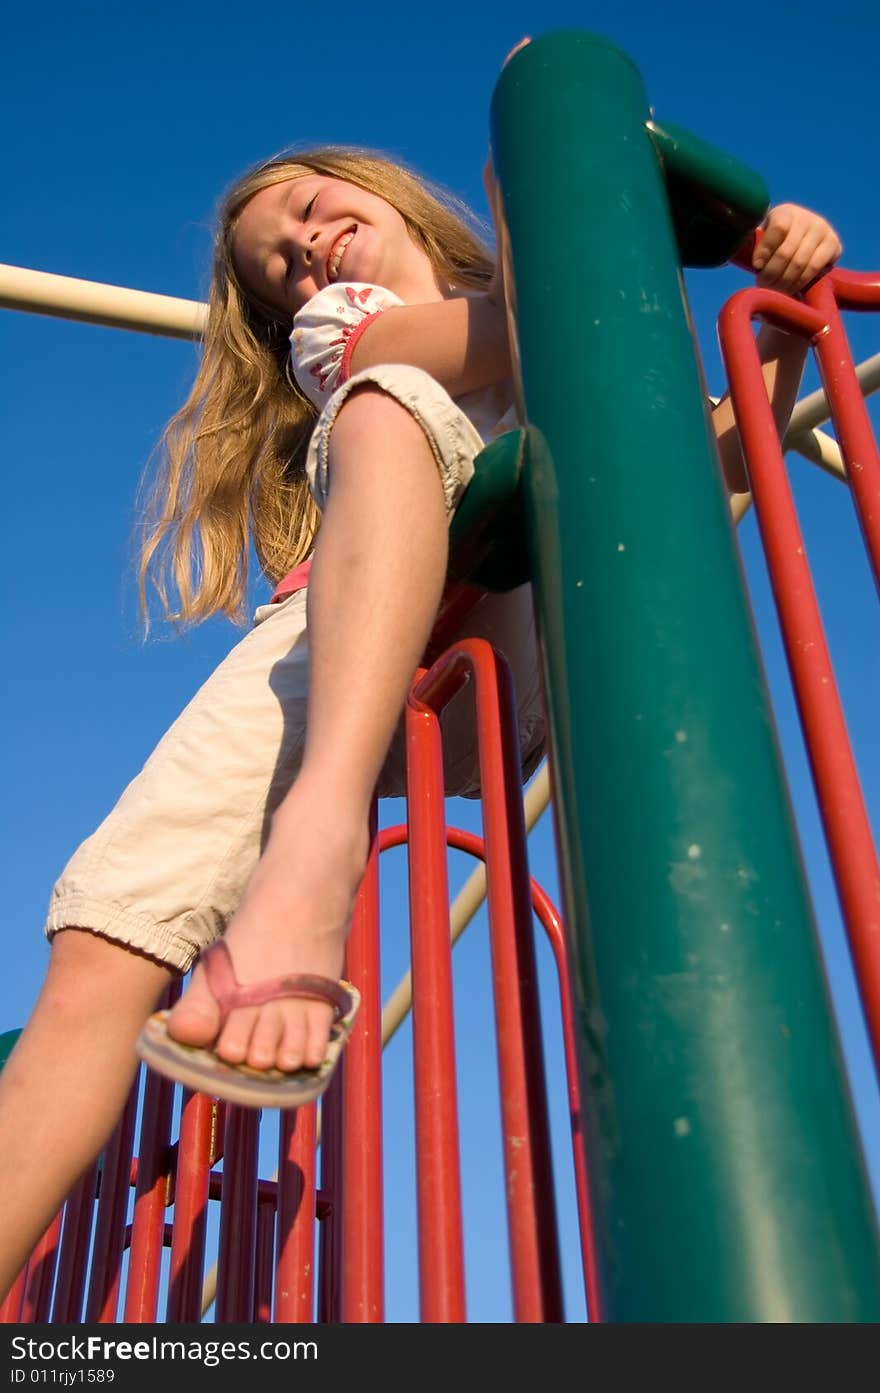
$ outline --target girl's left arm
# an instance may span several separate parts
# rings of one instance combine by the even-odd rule
[[[771,209],[762,236],[756,247],[752,262],[759,286],[796,295],[841,255],[842,244],[833,227],[817,214],[793,204],[784,204]],[[757,343],[766,389],[780,437],[784,434],[796,400],[808,349],[806,341],[798,335],[789,334],[765,325],[759,333]],[[713,410],[712,419],[725,479],[730,492],[746,492],[749,486],[730,397],[726,394]]]
[[[424,369],[454,397],[505,380],[511,372],[505,308],[502,297],[489,293],[417,305],[403,305],[388,309],[367,327],[358,340],[351,358],[351,373],[382,363],[405,363]]]

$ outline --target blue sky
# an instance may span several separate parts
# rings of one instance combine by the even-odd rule
[[[597,31],[628,52],[640,68],[658,117],[682,123],[763,172],[774,200],[805,202],[829,216],[844,240],[844,264],[862,270],[880,268],[880,198],[876,176],[876,68],[880,22],[872,0],[841,0],[831,12],[809,0],[749,12],[674,0],[662,7],[639,0],[579,5],[561,0],[476,7],[451,0],[441,11],[400,4],[336,4],[320,12],[268,1],[252,10],[223,1],[141,6],[49,2],[8,16],[2,93],[4,213],[0,261],[191,298],[205,294],[212,212],[221,189],[249,165],[291,142],[350,142],[384,149],[445,184],[485,214],[482,184],[491,91],[504,54],[522,35],[572,27]],[[3,693],[5,956],[0,986],[0,1032],[23,1023],[41,982],[47,955],[40,930],[51,884],[70,852],[104,815],[166,727],[238,636],[225,620],[211,621],[182,639],[158,629],[143,643],[136,610],[132,535],[136,486],[164,423],[184,398],[195,365],[194,347],[158,338],[2,311],[0,321],[7,532],[1,558],[6,676]],[[880,695],[880,616],[845,488],[794,456],[790,470],[874,828],[880,825],[880,754],[875,715]],[[477,923],[455,953],[471,1320],[509,1320],[491,1037],[485,1022],[485,926]],[[880,1184],[880,1109],[752,517],[739,530],[746,568],[873,1181]],[[409,1031],[403,1030],[387,1054],[389,1319],[415,1320]],[[690,272],[688,288],[710,388],[723,391],[713,323],[724,298],[747,282],[742,272]],[[563,1106],[554,1081],[554,1120],[569,1320],[583,1318]],[[400,853],[391,854],[385,878],[384,971],[390,991],[406,963],[405,874]],[[533,834],[533,872],[556,894],[549,821]],[[857,359],[880,350],[877,320],[867,315],[848,324]],[[544,957],[550,1071],[558,1077],[560,1054]],[[451,820],[474,827],[476,810],[452,805]],[[451,873],[460,881],[469,868],[454,858]],[[382,820],[400,821],[402,806],[393,804]]]

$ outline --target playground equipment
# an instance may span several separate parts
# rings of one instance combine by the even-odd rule
[[[719,264],[733,255],[768,204],[761,180],[682,130],[651,121],[640,76],[625,54],[589,34],[547,34],[516,55],[500,77],[492,104],[492,146],[503,206],[501,237],[524,429],[494,447],[457,524],[454,570],[462,579],[503,588],[530,576],[535,590],[547,688],[554,803],[567,935],[559,963],[590,1318],[614,1321],[875,1321],[880,1315],[880,1267],[877,1230],[770,713],[713,448],[681,283],[680,266]],[[435,711],[469,675],[477,687],[487,805],[486,824],[516,1320],[562,1319],[530,942],[529,889],[518,788],[510,766],[507,678],[491,655],[459,644],[417,677],[408,705],[414,1009],[423,1320],[464,1319],[443,828]],[[362,1020],[323,1112],[320,1185],[315,1185],[315,1109],[284,1120],[278,1182],[256,1178],[257,1117],[226,1110],[217,1319],[310,1320],[315,1212],[322,1219],[318,1320],[382,1319],[378,942],[374,864],[366,877],[346,969],[363,993]],[[817,354],[865,540],[880,574],[880,465],[838,310],[880,308],[880,277],[832,271],[797,303],[770,292],[742,291],[721,317],[726,362],[872,1037],[880,1042],[877,866],[749,326],[755,314],[809,337]],[[207,1197],[221,1186],[210,1167],[220,1153],[218,1109],[199,1096],[186,1101],[174,1170],[167,1085],[150,1079],[145,1098],[124,1319],[155,1320],[165,1204],[174,1199],[168,1320],[197,1319]],[[59,1215],[5,1318],[78,1319],[95,1175],[68,1202],[54,1299],[49,1268],[58,1249]],[[134,1126],[132,1103],[104,1165],[86,1319],[115,1319]],[[554,222],[568,228],[565,259],[548,256],[537,186],[554,189]],[[560,318],[574,266],[588,314]],[[677,527],[657,525],[674,496]],[[633,363],[650,365],[634,387]]]

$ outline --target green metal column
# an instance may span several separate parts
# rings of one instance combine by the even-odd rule
[[[552,767],[565,908],[575,957],[587,1144],[598,1242],[604,1319],[615,1321],[875,1321],[880,1319],[880,1252],[876,1224],[758,653],[696,364],[662,169],[645,125],[649,110],[639,73],[625,54],[588,33],[557,32],[533,41],[503,71],[492,104],[492,144],[512,265],[521,388],[527,417],[525,478],[527,525],[550,707]]]

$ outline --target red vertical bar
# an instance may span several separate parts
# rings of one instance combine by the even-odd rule
[[[98,1164],[94,1163],[68,1197],[65,1207],[52,1319],[54,1323],[80,1323],[98,1180]]]
[[[313,1103],[299,1109],[282,1111],[280,1123],[278,1195],[277,1254],[275,1293],[275,1321],[281,1323],[312,1323],[314,1303],[315,1212],[316,1208],[315,1163],[317,1103]]]
[[[254,1322],[264,1324],[271,1322],[273,1282],[273,1253],[275,1238],[275,1202],[261,1199],[258,1203],[257,1213],[255,1249],[255,1273]]]
[[[814,337],[823,333],[824,321],[818,311],[773,291],[739,291],[725,306],[719,319],[719,336],[753,492],[757,516],[816,790],[876,1064],[880,1071],[880,871],[791,492],[773,415],[767,398],[750,321],[758,314],[783,328]]]
[[[457,1323],[466,1320],[457,1099],[445,823],[444,778],[439,722],[434,712],[422,707],[416,695],[421,688],[419,672],[406,706],[407,786],[409,828],[409,859],[416,1154],[421,1321]]]
[[[805,302],[821,314],[828,328],[815,342],[816,355],[842,454],[846,463],[848,480],[877,586],[880,591],[880,457],[837,301],[837,288],[845,296],[848,277],[846,272],[832,272],[815,283],[804,295]],[[880,281],[875,290],[875,308],[880,308]]]
[[[318,1321],[324,1323],[338,1323],[341,1317],[341,1275],[343,1251],[343,1233],[342,1226],[343,1198],[342,1143],[345,1057],[343,1053],[332,1080],[321,1101],[321,1197],[324,1205],[318,1211],[321,1217],[319,1237]]]
[[[146,1070],[138,1150],[136,1188],[123,1319],[134,1324],[155,1322],[165,1227],[165,1208],[170,1203],[172,1154],[170,1148],[170,1131],[174,1084]],[[163,996],[161,1006],[170,1007],[181,995],[182,981],[178,979],[170,984]]]
[[[33,1250],[27,1268],[27,1275],[19,1320],[23,1323],[46,1323],[48,1318],[59,1246],[63,1211],[59,1211]]]
[[[99,1198],[86,1311],[86,1323],[112,1323],[116,1319],[132,1162],[134,1128],[139,1084],[136,1078],[120,1122],[104,1154],[99,1183]]]
[[[0,1323],[19,1323],[28,1272],[28,1264],[26,1263],[10,1289],[0,1308]]]
[[[602,1320],[599,1274],[588,1186],[586,1140],[583,1131],[583,1117],[578,1066],[573,996],[568,954],[568,942],[558,910],[538,883],[531,880],[532,903],[549,940],[557,968],[562,1020],[563,1041],[572,1139],[573,1161],[588,1320],[595,1324]]]
[[[563,1280],[561,1276],[546,1083],[532,920],[532,900],[522,803],[517,710],[508,663],[487,645],[480,645],[484,676],[475,681],[480,737],[480,764],[489,884],[489,925],[496,982],[496,1014],[501,1096],[510,1106],[510,1119],[503,1114],[507,1154],[508,1194],[513,1205],[518,1186],[518,1210],[510,1240],[514,1267],[514,1310],[518,1321],[563,1322]],[[521,1120],[526,1146],[512,1149],[510,1128]],[[507,1041],[507,1061],[501,1061],[501,1044]]]
[[[488,903],[506,1167],[515,1317],[517,1321],[560,1322],[563,1314],[553,1178],[528,871],[515,705],[509,668],[486,642],[466,641],[475,674],[483,811],[487,855]]]
[[[345,1252],[342,1299],[342,1320],[347,1323],[381,1322],[384,1317],[383,1284],[382,1058],[379,910],[379,875],[376,804],[371,812],[371,853],[355,906],[346,957],[346,975],[361,991],[361,1004],[353,1033],[346,1047],[344,1086],[345,1124],[343,1142],[343,1221]]]
[[[575,1182],[585,1286],[589,1320],[593,1323],[601,1321],[598,1272],[589,1200],[585,1141],[582,1131],[582,1113],[576,1045],[576,1036],[567,943],[559,912],[537,881],[530,879],[530,891],[533,908],[547,935],[556,964],[559,985]],[[478,836],[455,827],[446,827],[448,845],[485,861],[484,841]],[[382,850],[405,843],[408,830],[403,826],[383,830],[381,837]]]
[[[207,1223],[209,1180],[217,1106],[214,1100],[203,1094],[185,1093],[181,1117],[174,1186],[174,1209],[169,1276],[169,1286],[166,1319],[171,1323],[198,1322],[201,1317],[201,1302]]]
[[[146,1079],[140,1134],[136,1193],[123,1320],[128,1323],[152,1323],[156,1320],[165,1220],[165,1206],[169,1201],[170,1131],[174,1084],[149,1070]]]
[[[415,689],[418,698],[439,709],[457,692],[469,668],[475,676],[483,814],[487,853],[488,900],[495,998],[495,1008],[515,1317],[517,1321],[561,1321],[562,1305],[551,1156],[532,931],[515,710],[508,667],[484,640],[463,640],[455,644]]]
[[[227,1109],[221,1201],[216,1316],[217,1323],[249,1323],[253,1317],[257,1190],[257,1159],[260,1113],[257,1109],[233,1106]]]

